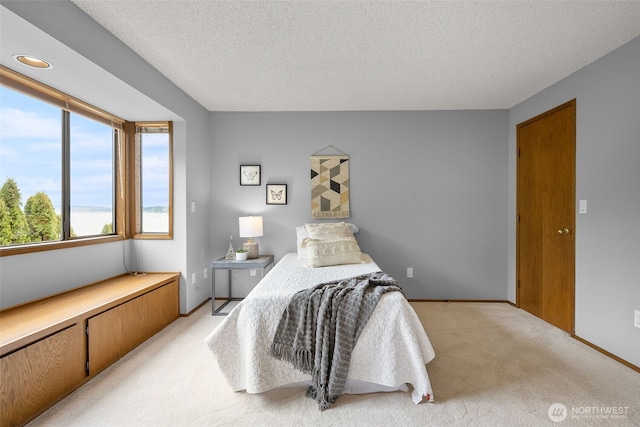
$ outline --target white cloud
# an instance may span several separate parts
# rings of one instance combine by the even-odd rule
[[[94,171],[111,171],[113,168],[113,163],[111,159],[107,159],[72,159],[71,166],[72,174],[74,170],[75,171],[85,170]],[[88,174],[89,177],[92,174]]]
[[[168,134],[143,134],[143,146],[146,148],[157,148],[159,147],[167,150],[169,138]]]
[[[145,156],[142,160],[142,165],[145,170],[150,169],[160,169],[164,171],[166,176],[168,169],[168,158],[162,158],[155,156]]]
[[[105,126],[104,131],[93,129],[88,130],[82,127],[72,127],[70,132],[72,149],[81,149],[85,151],[98,151],[111,150],[113,143],[113,139],[112,130]]]
[[[33,112],[24,111],[14,108],[3,108],[0,112],[0,138],[5,139],[17,138],[22,139],[31,138],[44,139],[48,140],[55,139],[60,140],[61,121],[52,118],[43,116]]]

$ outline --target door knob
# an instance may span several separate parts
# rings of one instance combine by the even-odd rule
[[[570,234],[569,229],[565,228],[564,229],[560,229],[558,230],[558,234],[562,235],[566,235]]]

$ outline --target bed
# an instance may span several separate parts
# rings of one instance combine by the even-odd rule
[[[259,393],[282,387],[303,387],[310,384],[310,375],[295,370],[290,364],[272,357],[269,350],[277,327],[283,312],[296,292],[319,284],[382,270],[368,255],[360,253],[359,262],[318,267],[310,267],[309,259],[302,257],[299,243],[299,251],[286,254],[265,276],[246,297],[224,319],[205,341],[215,356],[223,375],[232,389],[249,393]],[[401,292],[390,292],[382,295],[373,313],[366,324],[353,350],[344,393],[356,394],[399,390],[411,391],[413,403],[433,401],[434,397],[425,365],[436,355],[417,315]]]

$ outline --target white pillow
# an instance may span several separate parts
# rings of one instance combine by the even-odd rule
[[[349,226],[349,228],[353,234],[354,234],[358,233],[359,229],[357,225],[350,223],[345,223],[348,228]]]
[[[353,234],[348,226],[343,222],[338,223],[309,223],[305,224],[309,238],[320,240],[326,240],[349,237],[353,237]]]
[[[296,227],[297,241],[297,246],[296,244],[298,257],[300,259],[307,259],[307,248],[302,246],[303,240],[308,238],[308,233],[305,225]]]
[[[309,238],[305,238],[302,243],[302,247],[306,249],[307,262],[310,267],[319,267],[336,265],[361,263],[363,256],[355,237],[341,237],[328,240],[322,240]]]
[[[297,244],[296,242],[297,254],[299,259],[308,259],[308,252],[307,248],[302,246],[303,239],[310,237],[309,232],[307,230],[307,226],[308,224],[312,228],[320,226],[325,226],[328,224],[330,224],[329,227],[337,227],[339,231],[343,227],[339,224],[344,224],[351,232],[353,235],[359,231],[358,227],[354,224],[341,222],[341,223],[318,223],[306,224],[301,226],[296,227],[296,236]],[[337,226],[334,224],[338,224]]]

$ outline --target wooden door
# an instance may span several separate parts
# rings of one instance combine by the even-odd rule
[[[574,334],[575,228],[575,120],[576,102],[573,100],[516,126],[518,150],[517,173],[517,306],[570,333]]]

